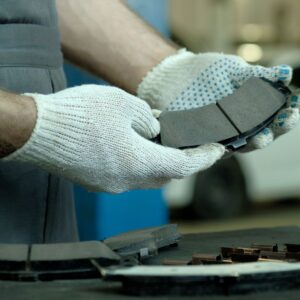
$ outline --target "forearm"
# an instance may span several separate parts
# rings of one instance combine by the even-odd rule
[[[0,157],[3,157],[13,152],[20,147],[27,141],[30,136],[35,124],[36,118],[36,108],[34,102],[31,98],[24,96],[15,94],[0,90]]]
[[[138,86],[145,74],[166,57],[176,52],[176,48],[163,38],[129,9],[121,0],[57,0],[57,5],[60,19],[60,23],[62,38],[62,46],[65,57],[76,64],[120,87],[134,94]]]

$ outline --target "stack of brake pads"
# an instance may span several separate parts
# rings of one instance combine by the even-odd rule
[[[95,267],[94,263],[104,266],[108,266],[114,264],[119,264],[120,257],[103,243],[95,240],[90,242],[71,243],[51,244],[34,244],[36,245],[13,244],[5,245],[0,243],[0,280],[31,281],[39,280],[43,281],[59,279],[94,278],[99,277],[99,273]]]
[[[130,232],[106,239],[104,242],[108,247],[117,253],[123,258],[130,257],[134,257],[138,259],[143,259],[157,254],[159,249],[169,246],[177,245],[178,242],[181,236],[177,230],[177,225],[173,224],[170,224],[159,227],[150,228],[142,230],[134,231]]]
[[[177,244],[180,237],[176,225],[166,225],[159,227],[149,228],[145,230],[135,231],[124,234],[107,239],[102,242],[98,241],[93,241],[73,243],[45,244],[36,244],[32,245],[18,244],[0,244],[0,280],[33,281],[39,280],[43,281],[61,279],[77,279],[100,278],[99,268],[123,264],[123,260],[129,258],[134,259],[134,264],[138,264],[141,259],[157,254],[158,249],[172,245]]]

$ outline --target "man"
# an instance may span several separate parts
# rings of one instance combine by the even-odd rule
[[[257,76],[288,83],[291,77],[290,67],[282,66],[267,69],[259,66],[251,66],[238,57],[211,53],[197,55],[177,48],[163,39],[144,23],[119,0],[57,0],[62,38],[62,48],[66,58],[121,88],[90,85],[66,89],[62,69],[62,60],[54,0],[1,0],[0,49],[0,148],[2,159],[0,174],[0,242],[32,243],[76,241],[77,237],[71,186],[66,179],[76,182],[93,191],[121,192],[126,190],[158,187],[173,178],[181,178],[207,168],[223,156],[225,150],[222,145],[213,144],[183,151],[160,146],[148,140],[159,134],[159,123],[154,117],[150,107],[162,110],[176,110],[202,106],[218,100],[231,93],[249,77]],[[298,96],[291,99],[290,107],[279,114],[272,125],[252,140],[250,148],[264,148],[277,136],[291,129],[298,122],[299,112]]]

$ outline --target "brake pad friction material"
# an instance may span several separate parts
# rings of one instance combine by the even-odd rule
[[[272,84],[260,78],[253,77],[248,80],[238,89],[232,94],[224,98],[215,104],[211,104],[200,108],[180,111],[167,111],[162,113],[159,118],[161,129],[161,144],[167,146],[175,148],[182,148],[193,147],[208,143],[218,142],[227,145],[236,144],[240,147],[246,143],[246,139],[252,136],[269,124],[272,119],[279,110],[285,105],[289,91],[288,89],[281,91]],[[236,142],[242,140],[241,144]]]
[[[215,142],[216,140],[220,140],[232,138],[238,135],[239,133],[218,107],[216,104],[212,104],[199,108],[182,111],[164,112],[160,115],[159,119],[161,127],[161,143],[166,146],[177,148],[198,146],[198,145]]]
[[[241,134],[251,130],[261,123],[262,123],[269,118],[284,105],[286,100],[284,95],[279,91],[270,85],[269,83],[258,78],[252,77],[239,89],[236,90],[236,92],[217,103],[223,111],[231,120],[233,122]]]

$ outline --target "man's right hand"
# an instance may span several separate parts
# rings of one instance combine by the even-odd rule
[[[67,178],[93,191],[104,191],[116,193],[134,189],[142,189],[159,187],[171,179],[184,177],[207,168],[216,162],[223,155],[225,150],[223,146],[218,144],[211,144],[188,150],[180,150],[164,147],[148,140],[158,135],[160,130],[159,122],[153,117],[150,107],[143,101],[117,88],[92,85],[85,85],[80,87],[70,88],[52,95],[26,94],[30,100],[35,102],[37,109],[37,119],[35,127],[29,139],[22,147],[2,160],[7,161],[19,161],[32,163],[50,172]]]

